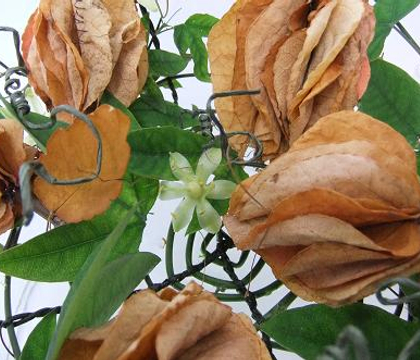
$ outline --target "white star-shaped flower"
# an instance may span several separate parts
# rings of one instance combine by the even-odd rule
[[[221,149],[212,148],[203,152],[198,162],[197,168],[195,174],[187,158],[179,153],[170,153],[170,166],[173,174],[180,182],[161,181],[160,200],[169,200],[179,198],[184,198],[172,215],[173,219],[173,227],[175,231],[179,231],[188,225],[191,220],[196,209],[199,223],[202,228],[211,233],[217,233],[221,226],[222,222],[220,216],[207,199],[225,200],[230,197],[236,186],[234,182],[226,180],[217,180],[208,182],[209,178],[219,165],[222,159]]]

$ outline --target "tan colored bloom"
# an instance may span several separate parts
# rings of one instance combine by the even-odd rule
[[[388,278],[396,276],[408,276],[420,270],[420,230],[418,222],[420,215],[420,186],[416,170],[416,159],[413,150],[403,137],[387,125],[362,113],[343,111],[322,118],[295,143],[288,152],[278,158],[259,174],[248,179],[238,186],[231,199],[229,212],[225,219],[225,223],[237,247],[243,250],[255,249],[271,267],[276,277],[281,280],[295,293],[306,300],[335,305],[356,301],[374,292],[380,282]]]
[[[166,289],[157,294],[151,291],[143,291],[129,298],[124,304],[116,319],[98,329],[79,329],[72,334],[63,347],[59,360],[148,360],[152,359],[161,360],[206,360],[219,359],[240,360],[244,359],[255,360],[267,360],[271,358],[265,346],[257,335],[248,317],[242,314],[233,314],[231,308],[221,303],[211,294],[205,291],[195,283],[191,283],[180,293],[170,289]]]
[[[101,170],[97,178],[89,182],[76,185],[57,185],[51,184],[39,177],[35,178],[33,190],[43,205],[55,215],[66,222],[77,222],[90,219],[106,210],[112,201],[118,197],[122,189],[122,180],[127,167],[130,155],[130,148],[126,140],[130,125],[130,119],[123,112],[108,105],[101,105],[93,112],[89,116],[100,135],[102,145]],[[88,177],[96,173],[97,165],[97,152],[98,142],[88,125],[80,120],[76,120],[67,129],[59,129],[52,134],[47,143],[47,153],[40,156],[40,161],[51,175],[60,180],[67,180]]]
[[[24,59],[29,72],[28,76],[30,83],[49,108],[63,104],[69,104],[82,111],[86,110],[100,98],[103,92],[107,89],[116,97],[127,106],[137,97],[146,80],[148,69],[146,32],[136,11],[134,2],[130,0],[113,1],[109,0],[41,0],[39,7],[31,17],[23,36],[22,50]]]
[[[295,140],[321,117],[337,111],[353,108],[365,90],[370,76],[369,62],[366,51],[373,36],[375,19],[372,10],[365,0],[318,0],[316,9],[311,11],[312,2],[305,0],[238,0],[230,10],[212,30],[209,37],[209,52],[213,86],[216,92],[232,90],[261,89],[260,95],[218,99],[215,104],[218,115],[227,131],[248,131],[258,136],[263,143],[265,158],[273,158],[286,151]],[[245,137],[231,138],[231,145],[242,152],[247,145]]]
[[[18,178],[19,168],[23,162],[33,156],[32,148],[26,147],[23,143],[23,128],[17,121],[9,119],[0,119],[0,234],[13,227],[14,223],[15,217],[20,215],[21,209],[18,191]]]

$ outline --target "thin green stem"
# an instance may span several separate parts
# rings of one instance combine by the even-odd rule
[[[411,35],[400,22],[397,22],[394,28],[404,39],[414,50],[420,57],[420,46],[419,46]]]
[[[12,311],[11,290],[11,276],[5,276],[4,300],[5,323],[12,319],[13,315]],[[8,333],[9,338],[15,358],[17,359],[20,357],[21,353],[14,326],[12,321],[6,329]],[[11,230],[10,234],[4,247],[4,251],[16,245],[22,228],[18,227]]]
[[[293,302],[297,297],[296,295],[291,292],[288,292],[278,303],[265,314],[264,313],[264,317],[267,319],[274,315],[275,314],[284,311],[288,310],[287,309]]]
[[[187,73],[183,74],[179,74],[171,76],[166,77],[156,82],[157,85],[159,86],[171,80],[174,80],[184,78],[188,78],[195,77],[195,74],[191,73]]]

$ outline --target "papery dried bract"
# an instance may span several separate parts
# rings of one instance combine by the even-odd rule
[[[313,12],[309,1],[270,0],[243,0],[237,2],[212,30],[209,37],[209,53],[214,92],[234,90],[261,90],[260,95],[226,98],[216,101],[216,109],[226,131],[248,131],[259,137],[264,146],[264,158],[271,159],[286,151],[295,140],[321,117],[340,110],[353,108],[366,88],[370,73],[366,50],[373,36],[375,19],[372,10],[365,0],[331,0],[318,2],[318,6]],[[246,148],[248,139],[244,136],[231,138],[231,145],[242,154]]]
[[[18,178],[19,169],[23,162],[32,158],[34,154],[31,148],[23,144],[23,128],[16,120],[8,119],[0,119],[0,234],[12,228],[14,224],[15,217],[19,216],[21,211],[20,206],[20,202],[18,188],[19,187]]]
[[[108,332],[102,339],[97,351],[85,359],[104,360],[147,360],[151,359],[164,360],[205,360],[225,358],[234,359],[267,360],[271,358],[265,346],[257,335],[250,320],[244,315],[233,314],[228,306],[221,303],[211,294],[206,292],[199,286],[194,283],[190,283],[179,293],[170,289],[166,289],[157,294],[149,290],[143,291],[129,298],[123,306],[119,314],[111,324],[107,326]],[[59,360],[72,360],[77,358],[76,341],[83,340],[83,334],[86,333],[85,346],[89,345],[92,350],[92,332],[97,334],[102,332],[88,329],[80,329],[73,333],[64,346],[60,355]]]
[[[89,115],[90,118],[100,134],[102,145],[102,163],[101,170],[97,178],[89,182],[76,185],[53,185],[40,178],[36,178],[34,182],[34,192],[47,209],[66,222],[76,222],[89,219],[96,215],[101,213],[109,207],[111,201],[117,198],[122,188],[122,181],[128,162],[130,154],[130,148],[126,140],[130,125],[130,119],[119,110],[107,105],[101,105],[97,110]],[[93,133],[86,124],[79,120],[75,120],[73,124],[67,129],[59,129],[52,135],[47,144],[47,154],[41,155],[40,160],[50,174],[60,180],[69,180],[89,177],[95,174],[97,165],[97,152],[98,142]]]
[[[413,150],[403,137],[387,125],[361,113],[345,111],[325,116],[293,144],[289,152],[273,161],[264,171],[244,181],[232,196],[228,214],[225,218],[226,225],[238,248],[245,250],[252,249],[259,253],[272,268],[275,275],[298,295],[307,300],[336,305],[355,301],[373,292],[381,281],[392,276],[405,276],[420,270],[420,230],[417,220],[420,216],[420,186],[416,171],[416,160]]]
[[[85,111],[100,98],[106,88],[123,103],[128,106],[138,95],[145,82],[148,70],[146,37],[145,30],[141,23],[133,2],[127,0],[116,2],[101,0],[90,1],[82,0],[66,1],[50,0],[41,0],[39,7],[31,17],[23,36],[22,47],[23,57],[29,71],[28,75],[30,83],[49,108],[65,103]]]

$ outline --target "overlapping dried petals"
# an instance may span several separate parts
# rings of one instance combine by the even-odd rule
[[[40,178],[36,178],[34,182],[34,192],[47,209],[66,222],[77,222],[89,219],[107,209],[111,201],[118,197],[122,188],[122,181],[128,162],[130,154],[130,148],[126,140],[130,125],[130,119],[119,110],[107,105],[102,105],[89,116],[100,134],[102,146],[101,170],[97,178],[89,182],[76,185],[53,185]],[[46,168],[51,175],[60,180],[67,180],[90,177],[97,171],[97,152],[98,142],[93,133],[86,124],[75,119],[73,124],[66,129],[60,129],[53,133],[47,144],[47,154],[41,155],[40,161]]]
[[[25,146],[23,142],[23,128],[17,121],[10,119],[0,119],[0,234],[12,228],[14,224],[15,217],[20,215],[21,210],[18,189],[18,176],[19,168],[23,162],[30,159],[34,154],[29,147]]]
[[[302,0],[243,0],[237,2],[213,29],[209,37],[209,50],[212,79],[215,92],[232,90],[261,89],[260,95],[226,98],[216,101],[217,111],[226,131],[248,131],[258,136],[264,145],[264,158],[271,159],[286,151],[294,141],[320,118],[334,112],[354,107],[366,88],[370,73],[366,50],[373,36],[374,26],[374,15],[366,0],[329,0],[313,2]],[[242,153],[247,146],[247,137],[231,138],[231,145]]]
[[[92,1],[80,0],[41,0],[39,7],[31,17],[23,36],[22,47],[23,57],[29,72],[29,81],[37,93],[49,107],[65,104],[71,105],[84,112],[100,98],[106,88],[127,106],[136,98],[145,82],[148,70],[146,36],[145,30],[141,23],[133,2],[128,0],[121,1],[97,0]]]
[[[420,215],[420,186],[416,171],[416,160],[413,150],[403,137],[387,125],[361,113],[344,111],[321,118],[313,127],[294,143],[289,152],[276,159],[263,172],[246,180],[237,189],[231,199],[229,212],[225,219],[225,223],[239,249],[252,249],[259,253],[272,268],[276,276],[301,297],[305,299],[335,305],[355,301],[373,292],[379,283],[389,277],[397,275],[408,275],[420,270],[420,229],[418,222]]]
[[[184,290],[178,293],[170,289],[166,289],[157,294],[149,290],[138,293],[127,300],[115,320],[99,329],[79,329],[70,336],[63,348],[59,360],[69,360],[78,359],[78,348],[84,346],[92,350],[82,359],[109,360],[147,360],[151,359],[164,360],[205,360],[226,358],[231,359],[269,360],[270,356],[265,346],[257,335],[250,320],[245,315],[232,313],[229,307],[221,303],[211,294],[204,291],[201,287],[194,283],[190,283]]]

